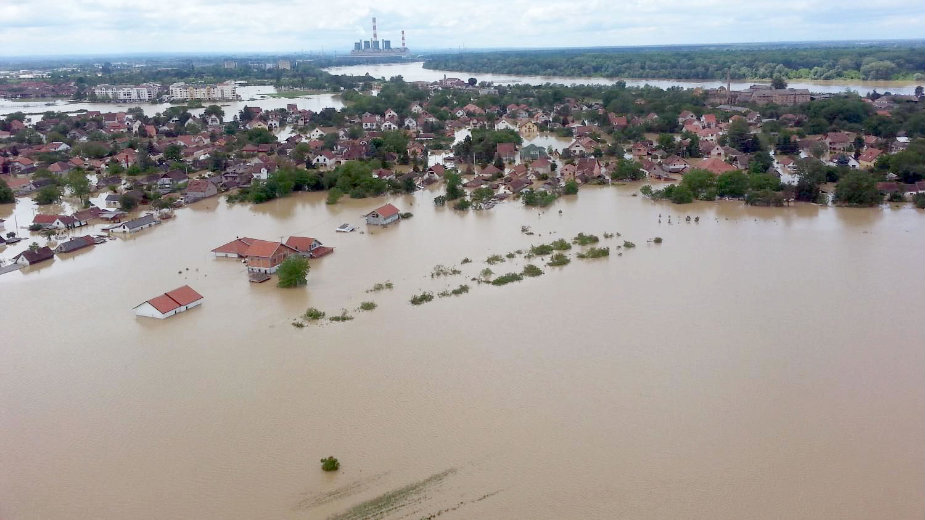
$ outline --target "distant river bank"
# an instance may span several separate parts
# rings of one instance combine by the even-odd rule
[[[570,85],[588,84],[593,85],[610,85],[622,80],[629,86],[638,86],[649,85],[665,89],[677,86],[685,88],[715,88],[727,84],[719,80],[687,80],[641,79],[587,77],[541,76],[478,73],[427,69],[423,68],[424,62],[402,63],[342,66],[323,69],[332,74],[363,75],[367,73],[376,78],[387,78],[400,75],[407,81],[436,81],[446,77],[457,77],[463,79],[474,77],[478,80],[498,84],[522,84],[541,85],[547,83]],[[789,83],[790,88],[805,88],[817,93],[837,93],[849,90],[864,95],[875,89],[879,92],[889,91],[895,94],[913,94],[916,85],[913,81],[826,81],[794,80]],[[732,81],[731,86],[733,90],[745,89],[754,84],[767,83],[759,81]]]

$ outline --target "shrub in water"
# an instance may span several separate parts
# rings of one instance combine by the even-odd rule
[[[338,460],[332,456],[321,459],[322,467],[323,471],[329,472],[339,470],[340,464]]]

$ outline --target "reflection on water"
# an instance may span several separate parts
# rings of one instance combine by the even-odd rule
[[[915,209],[748,208],[735,201],[673,206],[630,196],[635,187],[587,188],[540,211],[505,202],[489,211],[462,213],[432,205],[437,188],[389,199],[346,200],[329,207],[323,193],[299,194],[256,207],[209,200],[177,211],[176,218],[124,240],[109,242],[66,260],[0,276],[3,340],[0,355],[0,500],[4,519],[61,518],[325,518],[352,505],[452,468],[457,471],[426,492],[419,503],[386,517],[422,517],[464,502],[458,518],[716,518],[922,518],[925,444],[925,330],[924,213]],[[614,232],[638,246],[621,256],[546,269],[546,275],[500,288],[467,281],[485,267],[484,258],[583,232]],[[314,235],[337,252],[311,262],[308,287],[290,290],[248,283],[240,261],[213,258],[208,250],[237,236]],[[206,296],[203,306],[164,321],[135,318],[132,306],[184,283]],[[388,200],[415,216],[385,229],[367,229],[361,215]],[[334,313],[347,308],[356,320],[294,328],[289,323],[310,305]],[[410,295],[453,287],[469,283],[470,294],[412,307]],[[428,276],[434,264],[457,265],[465,274],[447,279]],[[337,475],[322,474],[317,460],[332,454],[343,463]],[[341,491],[336,497],[306,510],[298,508],[304,498]],[[497,273],[518,271],[526,261],[519,257],[491,267]],[[343,221],[361,226],[357,233],[334,233]],[[389,280],[395,289],[366,293],[375,283]],[[373,312],[353,311],[366,299],[379,304]]]

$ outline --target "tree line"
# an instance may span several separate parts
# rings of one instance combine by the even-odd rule
[[[475,73],[500,73],[522,75],[543,75],[654,79],[725,79],[728,74],[731,79],[771,79],[775,77],[797,79],[830,80],[834,79],[877,80],[922,79],[925,75],[925,42],[911,41],[837,46],[811,45],[644,47],[632,48],[568,49],[490,52],[434,55],[427,58],[424,67],[430,69],[464,71]]]

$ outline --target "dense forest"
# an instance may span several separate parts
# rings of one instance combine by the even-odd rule
[[[732,79],[770,79],[776,77],[787,79],[918,80],[925,79],[925,40],[855,45],[832,45],[705,46],[574,49],[485,52],[436,55],[429,57],[425,63],[424,68],[479,73],[499,73],[525,75],[588,76],[615,78],[666,79],[725,79],[728,73]]]

